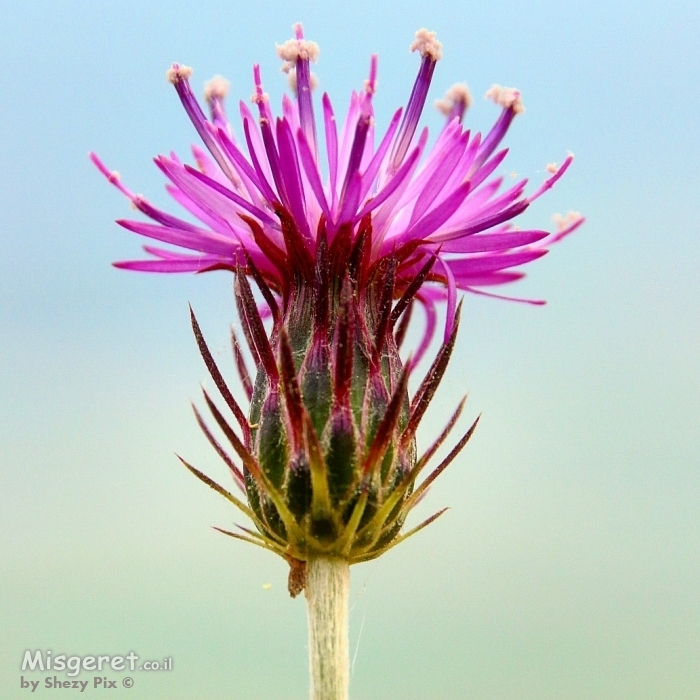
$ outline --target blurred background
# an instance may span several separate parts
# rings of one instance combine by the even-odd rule
[[[4,3],[0,28],[0,178],[0,697],[22,698],[20,664],[25,649],[50,649],[56,654],[137,654],[143,659],[173,658],[173,672],[135,673],[135,686],[113,696],[153,700],[303,698],[307,693],[305,604],[286,595],[286,566],[277,558],[217,534],[210,525],[229,526],[238,515],[179,466],[174,451],[225,481],[225,472],[194,422],[187,400],[196,399],[206,372],[189,329],[188,301],[233,383],[227,328],[236,321],[229,275],[151,276],[117,271],[111,261],[139,257],[141,241],[112,222],[131,215],[127,202],[95,171],[86,154],[93,149],[135,190],[172,209],[151,156],[174,150],[186,159],[196,136],[164,74],[173,60],[193,66],[196,90],[218,72],[231,80],[230,111],[252,92],[252,63],[259,62],[275,109],[287,85],[274,50],[299,19],[322,50],[315,72],[342,114],[351,90],[363,86],[371,52],[380,54],[377,118],[381,128],[408,97],[419,61],[406,50],[419,27],[436,30],[445,50],[428,100],[439,98],[452,83],[466,80],[476,98],[464,121],[474,129],[488,129],[499,112],[481,96],[494,82],[520,87],[527,111],[511,128],[504,171],[530,177],[533,189],[546,175],[545,166],[573,151],[578,158],[563,180],[527,212],[526,226],[550,227],[553,212],[582,211],[587,225],[527,269],[529,278],[504,292],[549,300],[545,308],[467,297],[455,358],[419,438],[426,446],[463,394],[470,392],[464,423],[484,413],[474,439],[422,502],[420,517],[449,504],[451,510],[435,524],[380,560],[353,568],[351,639],[353,700],[693,699],[700,696],[700,302],[699,5],[695,2],[534,2],[464,3],[451,0],[379,2],[102,1]],[[423,122],[436,134],[443,117],[428,107]]]

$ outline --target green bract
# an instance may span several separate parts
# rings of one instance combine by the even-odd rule
[[[242,533],[223,532],[281,554],[291,564],[290,593],[297,594],[303,587],[303,561],[314,556],[338,556],[355,563],[375,558],[440,516],[442,510],[409,532],[399,534],[405,518],[437,475],[449,464],[470,437],[476,422],[444,461],[415,489],[416,478],[446,437],[461,412],[461,403],[443,432],[423,457],[417,458],[415,432],[446,369],[458,328],[457,317],[449,340],[441,348],[412,401],[408,397],[408,379],[412,364],[403,364],[398,352],[416,292],[429,274],[434,260],[430,260],[396,301],[394,297],[397,260],[390,256],[372,267],[367,252],[371,238],[370,219],[355,242],[339,233],[330,249],[322,236],[313,265],[313,284],[297,278],[281,308],[250,258],[236,273],[235,294],[244,333],[258,370],[252,383],[236,337],[234,348],[241,379],[251,401],[247,417],[225,384],[192,314],[193,327],[202,355],[219,390],[239,425],[241,438],[205,391],[206,404],[243,465],[239,468],[214,437],[198,413],[200,425],[247,495],[247,505],[190,465],[190,470],[248,514],[258,531],[241,528]],[[266,330],[247,277],[255,278],[272,315],[272,330]]]

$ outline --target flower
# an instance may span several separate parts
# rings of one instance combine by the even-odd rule
[[[376,557],[412,533],[398,535],[408,512],[469,439],[475,423],[450,454],[418,488],[414,481],[460,417],[461,403],[436,443],[418,459],[414,433],[443,375],[453,347],[458,323],[457,290],[496,296],[486,290],[524,277],[519,267],[546,254],[549,247],[582,224],[580,214],[560,220],[559,231],[521,230],[509,223],[565,174],[574,156],[547,168],[548,178],[530,195],[523,180],[502,191],[503,178],[494,176],[508,150],[498,149],[515,116],[524,111],[519,90],[495,85],[486,93],[502,110],[486,137],[463,130],[462,119],[472,99],[465,85],[455,85],[437,105],[448,119],[427,156],[428,131],[416,132],[442,46],[433,33],[421,28],[410,48],[421,55],[420,68],[405,111],[398,108],[376,146],[373,101],[377,86],[377,56],[372,56],[364,90],[351,94],[350,107],[340,132],[329,97],[321,99],[325,157],[320,147],[312,93],[316,82],[309,65],[319,57],[319,45],[306,39],[297,23],[294,38],[276,47],[297,99],[283,98],[282,116],[275,119],[256,64],[252,99],[258,117],[241,101],[242,140],[237,140],[224,108],[229,82],[217,76],[204,89],[210,115],[207,119],[190,87],[192,69],[175,63],[166,73],[207,150],[193,146],[197,168],[181,162],[174,154],[154,160],[169,181],[167,191],[199,224],[166,213],[132,192],[92,153],[90,157],[103,174],[151,221],[119,220],[125,229],[191,252],[144,246],[151,259],[115,263],[119,268],[152,272],[200,272],[222,269],[233,270],[239,315],[257,369],[254,381],[249,376],[237,338],[234,343],[239,372],[252,406],[247,417],[227,387],[192,315],[195,336],[212,377],[239,425],[239,437],[207,394],[206,402],[243,465],[237,466],[197,413],[198,422],[247,495],[247,505],[190,465],[190,470],[248,514],[258,529],[231,534],[283,555],[292,565],[291,592],[303,585],[303,560],[318,555],[342,556],[352,563]],[[447,301],[444,343],[411,402],[406,387],[409,373],[426,351],[436,329],[437,303]],[[427,312],[426,330],[413,359],[404,364],[398,353],[415,303]],[[264,300],[259,309],[247,278],[255,280]],[[264,317],[272,318],[272,331],[264,326]]]

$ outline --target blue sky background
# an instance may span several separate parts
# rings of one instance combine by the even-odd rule
[[[466,120],[473,128],[488,129],[498,111],[480,97],[493,82],[520,87],[527,110],[509,133],[506,169],[541,181],[545,165],[573,151],[578,158],[565,178],[527,213],[528,224],[547,226],[552,213],[576,209],[589,217],[586,226],[530,268],[517,293],[550,300],[544,309],[469,297],[455,358],[421,437],[426,443],[461,396],[469,390],[468,415],[484,414],[474,440],[423,502],[424,514],[448,504],[453,509],[428,530],[378,561],[352,569],[352,699],[689,700],[700,695],[700,286],[699,5],[695,2],[543,2],[459,3],[179,2],[5,2],[0,27],[3,67],[0,77],[0,475],[0,697],[21,698],[19,666],[24,649],[175,658],[171,674],[135,674],[136,685],[113,696],[146,699],[301,698],[307,695],[304,600],[288,600],[282,562],[215,534],[208,525],[228,525],[235,514],[177,465],[175,450],[222,479],[223,470],[199,433],[188,406],[206,375],[187,324],[188,300],[228,369],[227,327],[235,319],[228,276],[143,276],[113,270],[110,261],[138,256],[140,241],[111,222],[130,213],[127,204],[96,172],[85,155],[95,149],[131,188],[165,204],[161,176],[149,158],[172,149],[185,157],[195,134],[163,74],[173,60],[193,66],[195,87],[218,72],[232,80],[231,98],[250,96],[252,63],[259,62],[275,106],[286,86],[274,50],[298,19],[321,47],[320,86],[344,110],[350,90],[363,84],[371,52],[380,55],[378,120],[383,126],[409,93],[419,60],[406,51],[416,28],[436,29],[446,52],[434,79],[431,100],[457,81],[467,81],[476,98]],[[441,117],[428,109],[423,123],[437,131]]]

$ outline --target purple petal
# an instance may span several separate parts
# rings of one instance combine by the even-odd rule
[[[468,181],[461,185],[441,203],[416,223],[404,234],[400,238],[401,244],[416,239],[422,239],[428,237],[448,220],[460,206],[469,193],[471,188],[471,183]]]
[[[231,257],[235,251],[241,247],[238,243],[202,229],[195,232],[182,230],[159,225],[127,220],[117,220],[117,223],[128,230],[150,238],[193,250],[197,250],[201,252]]]
[[[478,220],[463,228],[440,234],[435,235],[431,237],[431,242],[440,242],[474,234],[492,227],[511,219],[523,212],[529,205],[527,201],[520,201],[508,208],[488,217]]]
[[[440,244],[441,253],[466,253],[485,252],[495,250],[505,250],[519,247],[533,243],[543,239],[549,235],[547,231],[535,230],[526,230],[503,233],[478,234]]]
[[[331,209],[335,208],[337,193],[338,159],[338,142],[337,125],[330,100],[327,94],[324,93],[322,100],[324,115],[324,120],[326,144],[327,155],[329,164],[331,199]]]
[[[302,235],[308,243],[312,239],[308,224],[304,205],[305,201],[298,160],[291,130],[285,119],[278,119],[277,126],[277,134],[280,158],[279,163],[280,172],[287,198],[287,205]]]
[[[396,172],[401,165],[405,156],[409,149],[421,115],[436,63],[432,58],[426,55],[423,59],[410,96],[401,126],[397,135],[391,157],[390,172]]]
[[[517,252],[487,255],[480,257],[457,259],[453,259],[446,261],[456,278],[462,279],[469,276],[486,272],[491,272],[528,263],[541,257],[547,253],[547,249],[540,248]]]
[[[188,260],[152,260],[122,261],[113,263],[113,266],[120,269],[143,272],[164,273],[203,272],[220,262],[220,258],[215,258],[208,256],[204,256],[200,258]]]
[[[300,129],[297,134],[297,139],[299,147],[299,156],[310,185],[319,204],[327,220],[331,218],[330,209],[324,191],[317,166],[303,132]]]

